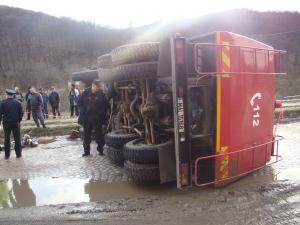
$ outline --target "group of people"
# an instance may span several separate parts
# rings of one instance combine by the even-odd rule
[[[38,93],[35,87],[29,87],[28,92],[24,98],[18,87],[15,87],[15,89],[6,89],[6,99],[0,102],[0,124],[3,123],[4,136],[5,140],[4,141],[5,159],[9,159],[11,146],[10,138],[11,132],[14,138],[15,146],[16,157],[19,158],[22,156],[21,135],[20,128],[20,124],[23,118],[23,109],[22,104],[25,100],[26,104],[27,118],[29,121],[31,115],[37,127],[40,127],[40,123],[43,128],[47,128],[43,119],[48,118],[48,114],[47,105],[49,100],[55,118],[55,110],[58,110],[58,114],[60,115],[59,110],[59,96],[54,87],[51,88],[51,92],[48,96],[41,87]]]
[[[60,96],[53,86],[48,96],[41,87],[37,92],[36,87],[30,87],[25,97],[25,99],[17,87],[14,89],[6,89],[6,99],[0,102],[0,125],[2,121],[5,138],[4,145],[5,155],[5,159],[10,159],[10,136],[12,132],[13,134],[15,145],[16,158],[20,158],[22,154],[20,124],[23,117],[23,111],[21,103],[25,100],[26,104],[27,118],[29,121],[31,114],[37,127],[41,124],[43,128],[46,128],[44,119],[48,119],[48,110],[47,105],[49,101],[52,108],[53,116],[56,119],[56,112],[60,116],[59,106],[60,100]],[[84,136],[83,146],[84,150],[83,157],[90,155],[90,146],[92,134],[92,131],[95,130],[95,138],[99,155],[103,155],[104,138],[104,134],[101,127],[106,124],[109,107],[107,98],[103,90],[104,84],[98,81],[94,81],[91,86],[80,92],[78,87],[74,84],[72,84],[68,97],[70,105],[71,117],[78,116],[78,123],[83,126]]]
[[[56,115],[60,116],[60,112],[59,108],[60,102],[60,97],[59,93],[55,90],[55,87],[51,87],[50,90],[49,95],[43,88],[39,88],[38,92],[35,87],[29,87],[24,99],[22,94],[19,92],[19,88],[17,86],[15,89],[16,94],[15,95],[16,100],[17,100],[22,103],[25,99],[26,106],[27,118],[27,120],[30,120],[31,114],[38,128],[39,126],[38,120],[42,120],[47,119],[49,118],[48,109],[48,102],[52,108],[53,118],[56,118]],[[44,122],[41,121],[42,126]]]

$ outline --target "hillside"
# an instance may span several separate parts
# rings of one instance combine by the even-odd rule
[[[46,86],[57,84],[65,85],[70,73],[83,68],[88,68],[95,65],[97,56],[107,52],[112,48],[125,42],[118,37],[122,36],[126,40],[126,30],[114,30],[103,27],[97,26],[91,23],[74,21],[70,19],[53,17],[48,15],[15,8],[4,7],[0,7],[0,78],[1,84],[6,85],[16,84],[24,88],[31,84]]]
[[[246,35],[267,43],[279,49],[284,49],[289,51],[285,61],[288,77],[278,80],[279,95],[291,95],[300,93],[300,14],[291,12],[259,12],[247,10],[234,10],[217,13],[191,20],[186,20],[167,23],[160,22],[143,27],[126,29],[114,29],[103,27],[87,22],[79,22],[66,18],[59,18],[40,13],[8,7],[0,6],[0,80],[3,85],[17,84],[23,87],[33,84],[48,86],[55,84],[65,85],[70,73],[85,68],[93,67],[96,62],[96,57],[111,50],[115,46],[130,42],[159,40],[172,35],[176,32],[180,32],[186,36],[191,36],[218,30],[226,30]]]

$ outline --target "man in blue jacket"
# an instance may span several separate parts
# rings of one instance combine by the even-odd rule
[[[10,152],[11,148],[10,141],[10,136],[12,132],[14,134],[13,135],[15,143],[15,149],[16,157],[19,158],[22,156],[21,138],[20,131],[20,122],[22,121],[23,113],[22,107],[20,102],[15,99],[14,100],[15,91],[10,89],[6,89],[6,93],[7,99],[0,102],[0,125],[2,120],[3,122],[3,127],[5,139],[4,144],[5,155],[5,159],[9,159],[10,157]]]

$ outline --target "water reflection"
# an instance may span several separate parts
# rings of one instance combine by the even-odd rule
[[[28,180],[12,180],[14,181],[7,180],[3,180],[5,181],[0,181],[0,207],[4,208],[11,207],[20,207],[35,206],[36,204],[36,197],[34,193],[30,187]]]
[[[0,181],[0,207],[8,207],[9,205],[9,195],[10,191],[8,185],[8,181],[6,180],[2,181]]]
[[[84,190],[86,194],[88,194],[90,201],[93,202],[101,200],[106,200],[124,198],[128,198],[144,196],[151,195],[162,195],[167,194],[169,195],[173,193],[177,193],[176,184],[174,183],[170,183],[162,185],[160,184],[133,184],[126,182],[117,182],[111,183],[95,181],[96,180],[91,180],[84,185]]]
[[[19,207],[37,206],[74,203],[87,202],[93,202],[102,200],[106,200],[122,198],[135,197],[147,195],[154,195],[176,192],[176,184],[161,185],[157,184],[153,185],[134,185],[127,182],[119,182],[109,183],[100,181],[80,179],[66,179],[58,178],[54,179],[44,178],[37,178],[30,180],[4,180],[0,181],[0,208]]]
[[[164,185],[154,184],[136,185],[126,182],[119,182],[109,183],[101,181],[82,179],[44,178],[38,178],[30,180],[4,180],[0,181],[0,208],[18,207],[37,206],[74,203],[87,202],[94,202],[104,200],[139,197],[153,195],[161,196],[184,193],[176,189],[176,184],[172,183]],[[283,170],[278,174],[270,165],[226,187],[228,189],[244,188],[247,184],[272,182],[276,180],[282,180],[289,179],[294,180],[299,177],[300,170],[298,169]],[[195,189],[195,191],[200,191],[202,190]]]
[[[12,191],[10,196],[11,196],[10,200],[13,207],[18,207],[35,206],[36,204],[36,197],[29,185],[28,180],[13,180],[12,185]]]

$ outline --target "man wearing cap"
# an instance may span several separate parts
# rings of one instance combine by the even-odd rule
[[[91,88],[87,88],[82,94],[80,98],[78,103],[81,111],[79,120],[82,122],[84,134],[84,139],[83,143],[84,151],[83,157],[90,155],[90,145],[91,141],[92,131],[95,130],[95,137],[97,145],[97,150],[99,155],[103,156],[104,136],[102,130],[102,126],[106,121],[107,112],[109,108],[109,104],[104,93],[102,89],[101,83],[95,80],[92,84]]]
[[[7,99],[3,100],[0,104],[0,124],[2,120],[3,122],[3,127],[5,138],[4,148],[5,152],[5,159],[9,159],[10,155],[10,136],[12,132],[14,134],[13,135],[15,143],[15,149],[16,157],[19,158],[22,156],[21,138],[20,133],[20,123],[22,119],[23,115],[23,112],[22,107],[20,102],[15,99],[14,100],[15,91],[10,89],[6,89],[6,91]]]

